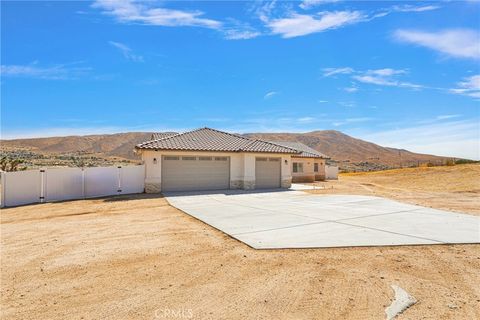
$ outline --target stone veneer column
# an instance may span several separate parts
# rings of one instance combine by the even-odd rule
[[[281,183],[281,187],[284,188],[290,188],[292,183],[292,178],[290,177],[288,178],[282,178]]]
[[[230,189],[243,189],[244,187],[244,181],[242,180],[231,180],[230,183]]]
[[[145,182],[145,193],[161,193],[161,183],[160,179],[154,179],[150,178],[152,179],[146,179]]]

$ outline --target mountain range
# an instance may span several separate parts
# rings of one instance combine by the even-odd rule
[[[358,166],[366,163],[375,166],[395,167],[428,162],[444,162],[446,158],[432,155],[415,153],[407,150],[385,147],[355,138],[335,130],[322,130],[303,133],[249,133],[244,135],[248,137],[271,141],[293,141],[300,142],[331,157],[332,160],[340,163],[344,166],[352,165]],[[78,136],[72,136],[5,140],[1,140],[2,149],[6,147],[11,150],[17,148],[27,149],[37,153],[46,154],[64,154],[80,152],[106,157],[118,157],[128,159],[138,159],[133,150],[135,145],[151,138],[151,132],[129,132],[124,133]]]

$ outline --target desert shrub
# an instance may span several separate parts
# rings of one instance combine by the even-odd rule
[[[471,160],[467,159],[458,159],[454,162],[457,164],[467,164],[476,163],[480,163],[480,161]]]
[[[26,167],[20,167],[19,165],[25,162],[21,159],[16,159],[10,158],[6,156],[4,156],[0,158],[0,170],[9,172],[16,171],[21,171],[26,170]]]
[[[448,159],[447,161],[446,159],[445,165],[448,166],[453,166],[455,165],[455,161],[452,159]]]

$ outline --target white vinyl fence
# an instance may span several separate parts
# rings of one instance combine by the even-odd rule
[[[334,180],[338,179],[338,172],[339,170],[337,166],[332,166],[326,165],[325,167],[325,171],[326,179],[329,180]]]
[[[143,164],[136,166],[112,167],[72,168],[64,168],[46,169],[11,172],[1,172],[1,206],[14,206],[18,205],[42,202],[77,199],[90,198],[122,194],[141,193],[144,191],[145,169]]]

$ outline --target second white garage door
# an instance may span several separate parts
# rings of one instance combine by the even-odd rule
[[[229,157],[215,157],[193,156],[164,156],[162,160],[162,191],[182,191],[205,190],[229,189],[230,172]]]
[[[264,188],[279,188],[281,184],[281,158],[268,158],[256,158],[255,169],[255,173],[256,179],[255,184],[255,188],[259,189]]]

